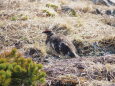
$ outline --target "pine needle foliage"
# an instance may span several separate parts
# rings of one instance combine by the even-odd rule
[[[18,53],[16,49],[12,49],[11,51],[2,53],[1,55],[0,53],[0,86],[38,86],[38,85],[43,83],[45,82],[45,78],[46,74],[45,73],[42,69],[43,68],[42,64],[38,64],[35,62],[31,60],[33,59],[29,58],[27,58],[21,57],[23,56],[19,53]]]

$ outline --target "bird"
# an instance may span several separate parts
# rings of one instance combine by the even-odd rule
[[[76,53],[76,49],[72,42],[68,39],[65,35],[59,34],[54,33],[52,30],[48,30],[48,29],[42,32],[42,33],[46,34],[47,38],[46,36],[46,41],[45,42],[46,44],[54,55],[61,57],[70,58],[79,57]]]

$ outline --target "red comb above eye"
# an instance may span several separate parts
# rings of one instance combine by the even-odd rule
[[[45,29],[46,32],[51,30],[49,30],[49,29]]]
[[[52,30],[46,29],[42,32],[48,32]]]

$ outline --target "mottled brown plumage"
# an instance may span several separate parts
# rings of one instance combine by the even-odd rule
[[[56,34],[49,30],[47,30],[42,33],[45,33],[47,35],[46,42],[46,43],[52,52],[54,54],[60,56],[65,56],[66,58],[71,57],[71,58],[74,57],[78,57],[77,53],[76,55],[76,50],[74,45],[73,44],[70,40],[67,39],[69,38],[67,38],[63,35]]]

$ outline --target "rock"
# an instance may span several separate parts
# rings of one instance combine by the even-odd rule
[[[78,64],[77,66],[78,70],[79,68],[80,70],[85,69],[85,66],[81,64]]]
[[[61,6],[62,10],[66,12],[67,11],[71,10],[73,9],[68,6],[62,6],[62,8]]]
[[[25,52],[25,56],[28,57],[33,57],[31,58],[35,61],[39,61],[37,62],[42,61],[43,61],[43,53],[41,52],[42,51],[36,48],[31,48],[27,49],[27,51]]]
[[[111,15],[112,13],[112,11],[111,10],[107,10],[105,13],[108,15]]]
[[[108,10],[103,10],[96,8],[94,12],[91,12],[95,14],[107,15],[111,16],[115,16],[115,10],[114,9]]]
[[[94,0],[92,1],[96,4],[103,4],[108,6],[115,5],[115,1],[113,0]]]
[[[23,43],[19,41],[19,42],[14,43],[15,47],[18,49],[22,48],[23,47]]]
[[[113,14],[115,17],[115,10],[113,10]]]
[[[103,4],[109,6],[110,5],[107,0],[94,0],[92,1],[96,4]]]
[[[5,37],[1,35],[0,34],[0,39],[1,43],[3,41],[5,41]]]
[[[115,16],[115,10],[107,10],[106,9],[105,14],[113,16]]]
[[[62,11],[63,12],[68,14],[72,16],[76,16],[76,11],[72,8],[68,6],[64,6],[66,5],[60,7],[63,9],[61,9]]]
[[[102,14],[100,10],[98,9],[95,10],[96,14]]]
[[[74,40],[73,43],[75,45],[77,52],[78,55],[81,56],[103,56],[104,54],[104,52],[102,48],[99,47],[101,46],[97,45],[99,44],[95,42],[93,43],[83,42],[76,40]]]
[[[98,43],[101,48],[106,52],[104,53],[115,54],[115,37],[111,37],[113,38],[106,39],[106,38],[99,41]]]
[[[108,1],[110,4],[115,6],[115,0],[108,0]]]

